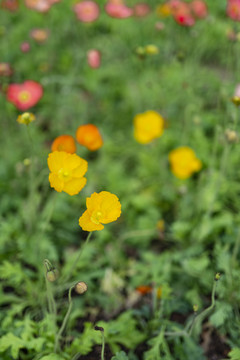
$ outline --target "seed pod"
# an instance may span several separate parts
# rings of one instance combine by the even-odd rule
[[[78,282],[75,286],[75,290],[78,294],[82,294],[86,292],[88,287],[87,288],[87,284],[85,282],[82,281]]]

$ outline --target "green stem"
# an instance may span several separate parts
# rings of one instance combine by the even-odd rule
[[[91,237],[92,233],[93,232],[89,232],[89,233],[82,247],[81,247],[79,252],[72,266],[71,267],[67,276],[65,280],[64,278],[64,280],[66,283],[72,275],[72,274],[76,267],[82,254],[84,249],[87,245]]]
[[[57,334],[55,340],[54,352],[57,353],[57,352],[59,345],[59,341],[63,332],[65,328],[71,312],[72,308],[72,300],[71,293],[74,287],[73,285],[69,290],[68,294],[69,306],[66,314],[63,321],[62,325]]]
[[[190,336],[192,334],[193,330],[197,324],[201,324],[203,321],[214,308],[215,306],[215,298],[217,283],[219,281],[214,280],[214,281],[211,298],[211,305],[198,315],[195,318],[188,332]]]
[[[105,344],[104,331],[100,332],[102,333],[102,345],[101,356],[101,360],[104,360],[104,354],[105,348]]]

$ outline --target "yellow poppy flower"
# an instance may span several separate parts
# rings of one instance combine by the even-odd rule
[[[121,212],[121,205],[117,196],[107,191],[103,191],[99,193],[93,193],[86,201],[87,209],[79,219],[79,224],[82,229],[86,231],[90,231],[101,230],[105,227],[102,225],[115,221],[120,216]]]
[[[164,130],[164,120],[161,115],[154,111],[150,110],[144,113],[138,114],[135,116],[134,121],[134,136],[137,141],[142,144],[146,144],[149,143],[156,138],[160,137],[162,134]]]
[[[184,146],[176,149],[170,152],[169,157],[170,164],[171,166],[171,170],[176,177],[180,179],[186,179],[190,177],[193,173],[199,171],[202,167],[202,163],[196,156],[194,152],[191,148]]]
[[[79,193],[85,185],[87,180],[84,176],[87,171],[88,165],[87,161],[75,154],[71,154],[63,151],[55,151],[50,153],[48,157],[48,166],[50,171],[49,178],[50,186],[54,188],[56,191],[61,192],[63,191],[70,195],[74,195]]]

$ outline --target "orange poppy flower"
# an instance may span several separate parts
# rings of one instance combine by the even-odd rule
[[[91,124],[85,124],[87,125],[83,125],[79,126],[76,132],[76,138],[79,144],[80,144],[88,148],[88,150],[93,151],[97,150],[102,147],[103,143],[103,140],[98,128],[95,125]]]
[[[142,286],[138,286],[136,289],[136,291],[140,293],[141,295],[145,295],[152,292],[152,287],[150,286],[144,285],[140,285]]]
[[[73,137],[69,135],[63,135],[56,137],[52,144],[51,147],[52,152],[57,151],[64,151],[68,153],[75,153],[76,151],[76,146],[75,141]]]

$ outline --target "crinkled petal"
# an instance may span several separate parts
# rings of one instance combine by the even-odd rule
[[[86,199],[86,203],[88,211],[91,212],[96,211],[98,208],[100,211],[100,207],[102,200],[102,198],[98,196],[100,195],[98,193],[94,192],[91,196]]]
[[[83,177],[84,178],[76,178],[72,179],[65,183],[64,184],[63,191],[70,195],[75,195],[79,193],[83,188],[85,185],[87,181],[87,179]]]
[[[64,168],[68,171],[71,171],[79,167],[85,166],[86,168],[86,163],[85,165],[86,160],[82,159],[82,158],[75,154],[68,154],[67,158],[66,159],[64,164]]]
[[[80,157],[81,161],[78,167],[75,168],[72,172],[72,176],[75,178],[79,178],[84,176],[87,171],[88,167],[88,162],[85,160],[81,158]]]
[[[61,192],[63,191],[64,183],[62,180],[60,180],[58,176],[52,173],[51,174],[50,172],[49,177],[50,186],[56,190],[56,191]]]
[[[48,166],[51,172],[55,173],[59,173],[58,172],[64,165],[65,160],[68,155],[68,153],[62,151],[58,152],[59,151],[55,151],[51,153],[50,153],[48,157]]]
[[[105,224],[116,220],[120,215],[121,213],[121,205],[117,196],[111,193],[104,191],[99,194],[100,196],[101,194],[102,200],[101,209],[104,215],[101,219],[101,222]]]
[[[81,228],[85,231],[96,231],[101,230],[105,227],[101,224],[96,224],[91,221],[90,214],[88,211],[87,209],[79,219],[79,224]]]

